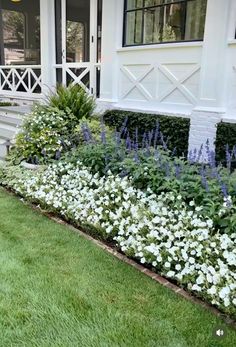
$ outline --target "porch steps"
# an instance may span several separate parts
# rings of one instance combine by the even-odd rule
[[[19,129],[19,128],[22,123],[24,116],[30,112],[30,107],[26,106],[12,106],[8,107],[0,107],[0,161],[5,159],[7,153],[7,149],[5,144],[6,140],[12,140]]]

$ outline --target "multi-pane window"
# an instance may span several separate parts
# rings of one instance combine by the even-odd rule
[[[124,46],[149,44],[165,42],[194,41],[197,40],[203,40],[207,4],[207,0],[126,0],[125,3],[124,26]]]

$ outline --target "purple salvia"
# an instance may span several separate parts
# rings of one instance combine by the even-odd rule
[[[149,130],[148,137],[149,142],[149,146],[150,148],[152,143],[154,131],[152,129],[150,132]]]
[[[175,157],[176,156],[177,150],[175,146],[171,154],[172,157]]]
[[[193,163],[196,163],[197,157],[197,149],[195,148],[193,152]]]
[[[226,157],[227,167],[230,171],[231,169],[231,163],[232,159],[229,147],[228,143],[226,146]]]
[[[208,161],[209,164],[210,154],[210,143],[209,139],[207,139],[205,147]]]
[[[188,154],[188,160],[191,165],[193,162],[193,152],[191,149]]]
[[[142,139],[142,148],[144,148],[146,143],[146,132],[144,132]]]
[[[55,159],[58,160],[60,160],[61,156],[61,151],[59,150],[57,150],[55,155]]]
[[[156,123],[156,127],[154,137],[154,148],[158,147],[157,146],[159,135],[159,123],[158,120]]]
[[[166,162],[164,166],[165,170],[165,174],[168,179],[170,176],[170,166],[168,162]]]
[[[200,173],[202,185],[205,189],[208,193],[209,191],[209,187],[206,176],[206,172],[204,167],[202,164],[200,171]]]
[[[175,162],[174,161],[175,175],[178,180],[180,177],[181,172],[181,168],[179,164]]]
[[[164,140],[164,136],[163,136],[162,132],[160,132],[160,136],[161,142],[162,145],[164,150],[167,150],[168,149],[167,144]]]
[[[198,151],[197,160],[197,162],[200,162],[202,156],[203,150],[203,144],[202,144]]]
[[[132,143],[129,135],[128,133],[126,140],[126,149],[130,152],[132,149]]]
[[[216,157],[214,149],[213,151],[212,149],[209,153],[209,164],[211,168],[214,168],[216,165]]]
[[[120,131],[121,137],[126,134],[127,130],[128,116],[126,116],[124,121],[121,127]]]
[[[101,122],[101,135],[100,133],[102,144],[106,145],[106,132],[104,124],[104,122]]]
[[[87,127],[86,124],[82,124],[81,128],[83,135],[85,143],[89,143],[91,139],[90,138],[89,132]]]

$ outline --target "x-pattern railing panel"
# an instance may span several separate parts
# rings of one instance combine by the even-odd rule
[[[0,66],[0,91],[20,92],[27,93],[40,93],[42,88],[41,71],[41,66],[37,65],[33,66],[32,65],[26,66],[27,65],[22,66],[20,65],[18,66]]]

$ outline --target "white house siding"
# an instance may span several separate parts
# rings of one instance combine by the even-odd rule
[[[105,24],[103,29],[103,52],[101,97],[100,101],[111,107],[161,114],[178,115],[191,118],[191,125],[189,141],[190,150],[197,147],[208,140],[213,148],[216,132],[216,126],[221,120],[235,122],[236,118],[236,41],[234,40],[236,24],[236,0],[208,0],[204,42],[160,44],[148,46],[130,47],[122,48],[123,4],[123,0],[104,0],[103,15],[105,19],[105,23],[112,30],[105,30]]]

